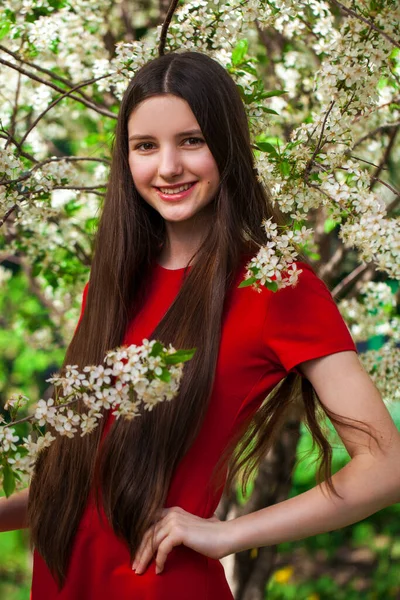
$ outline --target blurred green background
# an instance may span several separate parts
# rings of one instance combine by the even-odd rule
[[[298,542],[280,544],[275,573],[267,587],[267,598],[274,600],[380,600],[400,598],[400,505],[396,504],[353,526]],[[31,560],[27,531],[16,531],[0,534],[0,600],[29,600],[31,573]],[[314,485],[314,467],[310,467],[311,458],[300,462],[294,474],[292,494],[302,493]],[[334,453],[335,471],[347,461],[344,451],[337,449]],[[303,453],[310,445],[310,435],[304,430],[298,452]],[[396,423],[400,428],[400,410],[397,410]]]
[[[298,542],[279,545],[275,574],[267,584],[266,595],[270,600],[380,600],[400,598],[400,504],[388,508],[353,526]],[[28,281],[22,272],[18,271],[8,280],[7,291],[0,290],[0,318],[8,327],[0,327],[0,407],[13,391],[21,391],[34,400],[42,397],[48,385],[45,380],[57,369],[62,360],[65,350],[62,341],[53,340],[47,345],[33,336],[51,326],[47,310],[29,290]],[[0,600],[29,600],[31,575],[31,556],[27,531],[0,533]],[[299,461],[294,474],[291,496],[305,491],[315,485],[314,453],[310,453],[312,439],[304,427],[298,449]],[[337,470],[349,460],[344,448],[335,444],[333,470]],[[380,347],[384,339],[378,336],[359,346],[360,351]],[[391,414],[400,430],[400,403],[390,406]],[[76,319],[78,306],[70,317]]]

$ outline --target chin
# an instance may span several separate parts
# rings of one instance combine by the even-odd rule
[[[181,210],[182,211],[170,210],[162,210],[164,211],[159,211],[161,215],[166,221],[173,222],[180,222],[189,220],[193,218],[196,214],[196,212],[189,211],[185,211]]]

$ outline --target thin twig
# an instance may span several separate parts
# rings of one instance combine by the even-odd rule
[[[52,190],[57,189],[77,190],[78,191],[88,191],[92,193],[96,193],[99,195],[103,195],[105,194],[100,192],[96,192],[94,191],[102,188],[106,188],[108,186],[105,184],[100,184],[96,186],[73,186],[75,185],[67,186],[56,186],[52,188]]]
[[[327,119],[335,103],[335,100],[332,100],[330,105],[324,117],[318,142],[316,147],[305,169],[304,174],[304,181],[308,182],[309,173],[312,167],[315,157],[320,150],[322,145],[322,139]]]
[[[0,184],[5,186],[14,185],[29,178],[33,172],[47,164],[55,162],[66,162],[89,161],[98,162],[109,165],[111,160],[105,159],[92,157],[69,157],[53,157],[40,162],[35,165],[27,174],[23,175],[16,179],[0,181]]]
[[[369,264],[360,264],[348,275],[340,281],[340,283],[330,292],[335,299],[342,293],[343,289],[356,281],[370,266]]]
[[[374,180],[380,183],[386,187],[395,194],[395,199],[400,197],[400,192],[395,188],[386,182],[377,177],[373,176],[371,176],[371,180]]]
[[[358,157],[354,155],[350,154],[350,158],[363,162],[370,165],[370,166],[377,167],[379,166],[375,164],[364,159],[360,157]],[[386,169],[384,166],[383,168],[386,170]]]
[[[2,218],[0,218],[0,228],[4,224],[13,212],[17,207],[17,204],[14,204],[6,213],[4,217]]]
[[[160,36],[160,40],[158,48],[158,52],[159,56],[165,55],[164,51],[166,42],[167,33],[170,24],[174,13],[178,4],[179,0],[171,0],[170,7],[169,5],[168,11],[163,24]]]
[[[57,98],[50,103],[42,113],[38,115],[38,116],[33,123],[28,129],[25,133],[23,138],[19,141],[21,147],[27,138],[30,132],[35,128],[38,123],[47,113],[50,110],[63,99],[67,97],[72,97],[72,93],[80,89],[81,88],[94,83],[100,80],[108,77],[110,75],[104,75],[79,84],[70,90],[62,94]]]
[[[0,138],[8,140],[10,140],[17,149],[18,151],[18,155],[28,159],[29,160],[34,163],[38,163],[34,156],[26,152],[21,149],[18,142],[10,133],[3,129],[1,130],[5,133],[4,134],[0,133]]]
[[[389,141],[384,153],[384,154],[371,179],[378,180],[379,176],[385,165],[388,161],[391,153],[394,146],[396,136],[400,128],[396,128],[391,131],[389,137]],[[374,183],[370,187],[372,191]]]
[[[2,426],[4,429],[12,426],[13,427],[18,424],[26,422],[31,421],[35,418],[35,415],[30,415],[28,416],[20,419],[16,421],[10,422],[3,425]],[[75,398],[75,399],[63,404],[53,406],[58,411],[62,408],[64,408],[70,406],[75,403],[76,403],[81,399],[79,398]]]
[[[17,71],[31,79],[49,87],[62,94],[66,91],[65,90],[51,82],[39,77],[36,75],[10,62],[0,58],[0,63],[12,69]],[[112,112],[98,106],[92,102],[90,102],[79,96],[75,96],[69,95],[72,99],[105,116],[115,119],[117,119],[117,115]],[[102,76],[103,78],[112,76],[112,74]]]
[[[72,88],[74,84],[70,80],[59,75],[48,69],[42,67],[34,63],[28,61],[20,57],[20,55],[16,53],[11,51],[2,45],[0,43],[0,50],[9,55],[19,62],[51,77],[57,81]],[[82,97],[91,102],[90,97],[85,94],[81,89],[79,93]]]
[[[394,45],[398,48],[400,48],[400,43],[398,42],[383,30],[378,28],[373,22],[367,19],[353,10],[345,6],[337,0],[330,0],[344,12],[362,21],[366,24],[371,28],[379,33]]]
[[[22,74],[18,73],[16,93],[15,94],[15,99],[12,114],[10,126],[10,133],[12,137],[15,133],[16,123],[16,119],[18,111],[18,107],[19,97],[21,86],[21,75]],[[7,140],[5,147],[6,149],[11,140],[11,137]]]
[[[378,127],[362,137],[354,143],[353,148],[353,149],[368,139],[373,137],[378,133],[382,132],[383,134],[387,129],[391,129],[393,127],[399,127],[400,125],[400,121],[397,121],[397,122],[385,124]]]

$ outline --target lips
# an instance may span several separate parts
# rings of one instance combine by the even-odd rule
[[[168,202],[168,201],[172,202],[181,200],[188,196],[190,194],[197,184],[197,180],[196,182],[192,182],[191,186],[188,189],[181,192],[175,193],[174,194],[168,193],[164,193],[157,187],[155,188],[157,193],[160,197],[163,200]],[[175,187],[179,187],[181,186],[177,186]]]
[[[191,181],[193,182],[185,182],[171,186],[166,185],[162,186],[155,186],[156,188],[157,189],[161,191],[161,188],[168,189],[172,190],[186,185],[192,185],[197,182],[195,181]]]

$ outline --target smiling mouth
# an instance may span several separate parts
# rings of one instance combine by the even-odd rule
[[[198,182],[187,182],[189,183],[179,185],[175,187],[157,187],[155,188],[161,192],[161,193],[169,195],[175,195],[187,191],[197,183]]]

